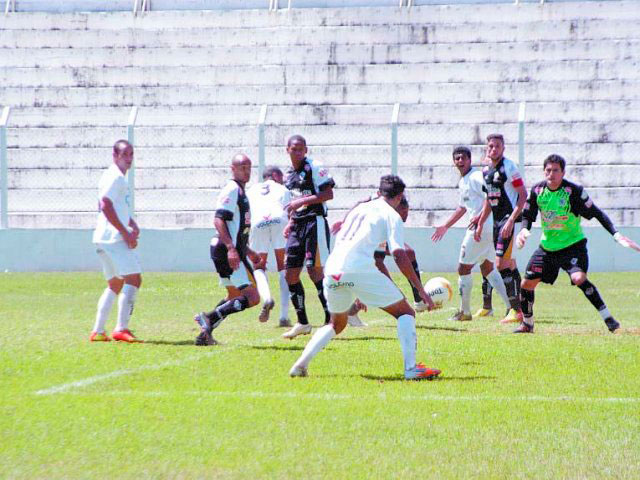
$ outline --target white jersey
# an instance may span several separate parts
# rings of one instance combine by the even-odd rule
[[[248,241],[251,224],[251,215],[249,201],[243,189],[240,184],[233,180],[229,180],[220,192],[217,198],[215,216],[225,221],[232,241],[235,246],[241,254],[245,251]],[[216,245],[218,240],[219,234],[216,228],[210,245]]]
[[[349,213],[336,238],[336,243],[326,263],[325,272],[329,274],[339,274],[347,272],[363,272],[376,271],[373,254],[381,243],[386,241],[390,252],[404,248],[404,226],[400,216],[382,197],[378,199],[360,204]]]
[[[465,208],[471,217],[477,216],[481,213],[486,196],[487,189],[483,177],[482,171],[478,169],[472,168],[465,176],[460,179],[458,184],[459,194],[459,206]],[[484,227],[491,227],[493,223],[492,215],[489,215]]]
[[[249,199],[252,217],[253,221],[252,228],[259,228],[278,221],[283,222],[287,222],[288,218],[284,208],[291,202],[291,193],[287,188],[271,179],[254,185],[247,190],[247,195]]]
[[[128,181],[125,176],[114,163],[102,174],[99,184],[99,190],[98,199],[99,203],[106,196],[112,203],[117,217],[125,228],[129,228],[129,223],[131,218],[130,205],[130,193]],[[107,219],[103,212],[100,210],[97,220],[97,225],[93,235],[93,243],[103,244],[110,244],[123,241],[122,235]]]

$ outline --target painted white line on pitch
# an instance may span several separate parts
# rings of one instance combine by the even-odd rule
[[[396,396],[387,393],[367,394],[312,393],[244,391],[233,392],[227,391],[181,391],[177,390],[173,392],[163,391],[149,391],[121,390],[117,391],[100,392],[100,395],[122,396],[127,395],[136,395],[154,397],[163,397],[175,395],[186,396],[213,397],[260,398],[308,398],[328,400],[351,400],[374,399],[386,400],[388,399],[408,401],[424,400],[454,402],[498,401],[502,402],[511,401],[534,402],[565,402],[610,403],[640,403],[640,397],[585,397],[563,396],[552,397],[540,396],[494,396],[490,395],[462,396],[455,396],[431,394],[419,395],[402,395]],[[88,395],[91,393],[72,391],[67,391],[63,393],[79,395]]]

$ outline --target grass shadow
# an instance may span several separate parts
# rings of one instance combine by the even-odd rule
[[[177,341],[159,340],[146,340],[145,339],[144,344],[156,345],[160,345],[183,346],[195,346],[194,344],[194,340],[181,340]]]
[[[387,341],[394,340],[396,339],[391,337],[373,336],[364,336],[360,337],[337,337],[332,340],[333,341],[359,341],[376,340],[380,340]]]
[[[448,327],[431,326],[421,325],[416,325],[416,329],[437,330],[445,331],[462,332],[467,332],[467,330],[462,328]]]
[[[473,381],[492,380],[496,380],[498,377],[484,376],[474,376],[462,377],[448,376],[444,375],[427,381],[457,381],[462,382]],[[382,376],[366,374],[362,374],[361,377],[368,380],[372,380],[380,382],[391,381],[406,381],[402,375],[386,376]]]
[[[267,346],[249,345],[244,347],[255,350],[261,350],[284,351],[302,351],[304,348],[304,346],[297,346],[295,345],[289,346],[273,345]]]

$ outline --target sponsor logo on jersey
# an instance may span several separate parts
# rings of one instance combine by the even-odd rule
[[[330,275],[330,277],[332,277],[335,281],[339,281],[343,274],[341,272],[340,274]]]
[[[331,290],[334,290],[346,287],[347,288],[352,288],[356,285],[355,284],[354,282],[337,282],[333,283],[329,283],[327,287]]]
[[[221,201],[222,204],[225,205],[229,204],[230,202],[230,198],[228,197],[223,197],[223,199]]]
[[[324,177],[328,175],[328,171],[326,169],[323,169],[319,170],[319,175],[320,177]]]

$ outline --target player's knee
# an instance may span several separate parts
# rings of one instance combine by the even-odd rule
[[[116,277],[115,277],[108,280],[108,285],[111,290],[116,294],[119,294],[124,284],[124,279]]]
[[[473,265],[460,264],[458,266],[458,275],[467,275],[471,273]]]
[[[574,285],[579,286],[583,284],[587,279],[586,273],[582,272],[576,272],[572,274],[571,273],[571,278],[572,282]]]
[[[523,279],[521,283],[521,289],[530,290],[534,290],[537,284],[537,282],[536,281],[527,279]]]
[[[299,281],[300,273],[301,272],[297,269],[286,269],[285,274],[285,279],[289,285],[295,284]]]
[[[311,267],[307,267],[309,268],[307,270],[310,277],[314,282],[318,282],[324,278],[324,274],[323,269],[322,267],[314,266]]]
[[[260,301],[260,297],[258,292],[256,288],[255,287],[251,287],[246,289],[241,293],[247,298],[248,304],[248,306],[251,307],[258,305]]]
[[[406,245],[405,244],[405,249],[408,259],[412,262],[416,261],[416,257],[415,252],[410,246]]]

